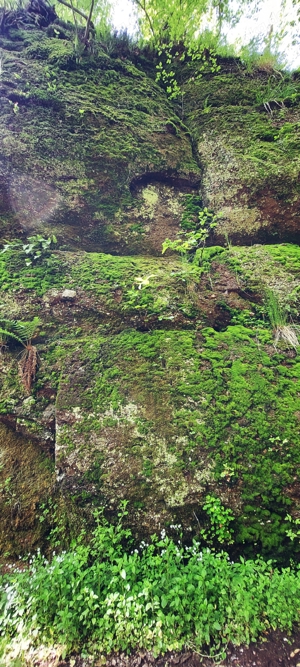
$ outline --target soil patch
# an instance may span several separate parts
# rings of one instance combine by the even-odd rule
[[[178,653],[172,652],[155,658],[148,652],[133,653],[129,656],[122,654],[113,654],[107,658],[106,663],[100,659],[94,663],[75,655],[68,660],[59,662],[58,667],[89,667],[93,664],[98,667],[105,665],[109,667],[300,667],[300,630],[295,630],[291,635],[278,631],[269,632],[264,641],[238,647],[230,645],[227,651],[227,656],[226,660],[218,662],[192,651],[187,651]],[[38,667],[46,667],[45,664]]]

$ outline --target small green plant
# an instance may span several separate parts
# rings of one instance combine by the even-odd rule
[[[299,342],[297,334],[298,327],[292,324],[288,324],[286,315],[281,306],[277,295],[271,290],[265,290],[265,300],[267,312],[269,319],[274,331],[274,343],[275,347],[280,340],[281,340],[296,351],[299,346]]]
[[[163,242],[162,249],[162,255],[168,249],[174,250],[184,256],[191,252],[195,254],[195,259],[201,266],[203,259],[203,255],[207,240],[211,232],[215,227],[217,223],[213,214],[206,208],[198,212],[198,219],[196,229],[189,231],[182,231],[178,233],[182,238],[173,240],[167,239]]]
[[[299,518],[293,519],[291,515],[287,514],[285,520],[289,522],[290,526],[286,531],[286,535],[293,541],[298,539],[300,544],[300,520]]]
[[[7,252],[22,251],[25,255],[25,263],[29,268],[34,263],[48,255],[53,246],[57,241],[55,235],[51,235],[47,239],[38,234],[27,238],[28,243],[24,243],[19,239],[6,243],[1,251],[1,254]]]
[[[48,500],[40,504],[39,509],[40,510],[39,521],[47,527],[47,536],[46,538],[49,544],[52,549],[61,549],[70,543],[67,527],[68,525],[68,519],[64,509],[59,506],[59,504],[50,497]]]
[[[161,44],[157,45],[157,53],[159,58],[159,62],[156,66],[156,81],[161,83],[166,91],[168,97],[172,100],[181,100],[181,115],[183,119],[183,103],[185,92],[182,83],[178,80],[180,69],[177,63],[181,64],[185,59],[195,64],[195,70],[189,82],[194,81],[202,77],[203,72],[208,71],[212,73],[216,73],[220,70],[220,66],[218,65],[216,52],[212,49],[202,48],[197,45],[191,45],[183,47],[183,44],[175,46],[173,42]]]
[[[209,527],[200,531],[201,536],[211,545],[215,541],[221,544],[233,544],[233,540],[232,538],[233,532],[229,525],[234,519],[234,517],[231,510],[223,506],[219,498],[208,494],[205,499],[205,502],[203,508],[208,516],[210,523]]]
[[[176,79],[176,75],[174,69],[174,57],[172,53],[172,45],[167,45],[161,46],[161,44],[158,48],[158,55],[160,59],[156,67],[156,81],[161,82],[165,89],[169,99],[175,99],[179,97],[181,93],[181,87]],[[175,57],[180,56],[177,51]]]

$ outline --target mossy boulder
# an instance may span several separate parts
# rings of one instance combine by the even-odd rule
[[[0,38],[0,48],[3,65],[1,88],[0,134],[1,142],[0,185],[0,212],[2,223],[2,237],[17,233],[54,232],[66,246],[130,254],[140,252],[160,255],[163,239],[176,236],[184,193],[196,191],[200,181],[200,169],[194,157],[189,135],[160,87],[139,68],[128,60],[110,56],[99,47],[94,57],[76,54],[72,41],[48,36],[44,33],[18,31],[8,51],[7,39]]]
[[[55,467],[56,487],[49,473],[48,485],[40,487],[38,474],[34,527],[27,526],[29,543],[41,542],[46,532],[36,532],[40,518],[46,531],[63,520],[66,534],[82,525],[91,525],[93,509],[103,504],[109,516],[114,515],[122,498],[129,501],[129,521],[135,535],[148,535],[163,526],[181,522],[186,538],[208,521],[202,509],[207,493],[218,496],[235,515],[235,548],[250,554],[257,550],[279,556],[291,553],[292,544],[286,536],[286,514],[298,515],[298,483],[300,430],[300,373],[297,352],[282,341],[276,345],[266,306],[264,279],[276,292],[284,309],[290,307],[295,321],[299,315],[298,293],[294,286],[300,275],[299,247],[287,245],[205,249],[202,267],[173,258],[117,257],[94,253],[57,251],[28,270],[20,253],[2,254],[2,309],[16,319],[29,320],[38,314],[42,323],[34,341],[39,353],[39,369],[30,396],[25,392],[18,370],[19,345],[12,342],[2,355],[1,422],[40,449],[38,455]],[[13,522],[4,529],[9,532],[12,554],[21,549]],[[13,475],[10,493],[15,493]]]
[[[0,423],[0,492],[1,496],[0,511],[0,548],[1,560],[7,558],[31,552],[41,545],[44,539],[44,530],[40,518],[42,511],[43,503],[48,503],[50,490],[55,481],[54,474],[54,468],[52,460],[43,452],[38,444],[7,427]]]
[[[299,183],[300,164],[299,157],[300,125],[300,81],[291,75],[273,71],[247,71],[238,60],[220,61],[220,71],[213,73],[199,74],[193,65],[186,69],[185,100],[185,120],[197,144],[199,158],[203,171],[201,191],[205,205],[215,212],[219,222],[214,234],[214,242],[221,243],[228,239],[235,243],[299,241],[300,188]]]

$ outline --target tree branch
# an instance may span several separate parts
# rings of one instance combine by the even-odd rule
[[[89,21],[89,25],[91,25],[94,29],[94,26],[91,20],[90,21],[90,16],[88,16],[83,12],[70,4],[65,0],[58,0],[59,3],[62,4],[78,14],[87,21],[87,24]],[[93,0],[92,5],[94,5],[94,1]]]
[[[92,20],[91,22],[94,6],[95,0],[92,0],[91,3],[89,14],[87,21],[84,37],[84,43],[88,42],[87,41],[89,36],[90,26],[93,28]]]
[[[145,6],[145,2],[143,3],[139,0],[135,0],[136,4],[143,10],[149,23],[150,28],[153,36],[155,39],[155,33],[152,21],[147,11]]]

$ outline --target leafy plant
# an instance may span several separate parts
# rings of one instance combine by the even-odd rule
[[[182,81],[180,81],[180,72],[182,68],[182,64],[186,59],[191,62],[195,63],[195,71],[193,77],[189,78],[189,82],[197,80],[201,78],[203,72],[208,71],[214,73],[220,70],[217,60],[217,53],[212,49],[208,49],[200,44],[195,45],[173,44],[170,40],[170,43],[159,43],[157,47],[157,52],[159,60],[156,66],[156,81],[161,83],[165,89],[169,99],[177,100],[181,99],[181,119],[184,115],[184,105],[183,105],[185,93]]]
[[[84,544],[82,537],[68,550],[52,556],[50,562],[40,553],[29,557],[28,567],[22,571],[16,568],[1,577],[0,600],[0,656],[5,665],[13,664],[12,657],[20,656],[25,642],[26,651],[31,655],[35,644],[65,645],[65,656],[80,646],[91,655],[122,651],[142,650],[153,651],[154,655],[190,646],[194,649],[222,659],[226,657],[226,647],[230,641],[236,645],[253,641],[272,628],[288,631],[299,621],[300,591],[299,571],[289,568],[279,571],[270,560],[267,564],[260,559],[231,562],[226,552],[216,553],[202,547],[195,539],[190,546],[184,547],[181,541],[170,539],[164,529],[147,543],[143,541],[133,546],[130,531],[122,526],[128,509],[123,504],[115,526],[108,523],[100,510],[90,545]],[[213,515],[219,513],[219,508],[215,512],[216,503],[209,497],[206,505]]]
[[[189,231],[182,231],[178,233],[182,238],[173,240],[167,239],[163,242],[162,249],[162,254],[164,254],[167,249],[170,249],[180,253],[182,256],[192,252],[196,253],[195,258],[201,264],[203,259],[203,255],[207,240],[211,232],[217,224],[213,214],[206,208],[198,212],[198,220],[196,229]]]
[[[232,536],[233,532],[230,528],[230,523],[235,519],[230,509],[224,507],[219,498],[213,496],[208,494],[205,499],[205,502],[203,508],[206,512],[210,520],[210,524],[209,528],[200,530],[200,533],[205,540],[212,544],[215,539],[221,544],[233,544]]]
[[[286,535],[293,541],[296,539],[298,539],[300,543],[300,520],[299,518],[293,519],[288,513],[285,520],[289,522],[290,526],[286,531]]]
[[[52,235],[47,238],[45,238],[39,234],[34,236],[28,237],[27,243],[23,243],[19,238],[11,242],[6,243],[0,253],[12,252],[16,250],[21,251],[26,255],[25,262],[26,266],[30,267],[34,263],[48,255],[50,250],[57,241],[55,235]]]
[[[0,319],[0,327],[1,347],[5,346],[9,339],[17,341],[24,347],[24,351],[19,362],[19,371],[21,380],[27,392],[30,393],[31,388],[34,381],[38,364],[38,355],[37,348],[31,343],[32,339],[35,334],[37,329],[40,324],[40,320],[38,317],[34,317],[32,321],[26,322],[17,321],[17,320]]]

